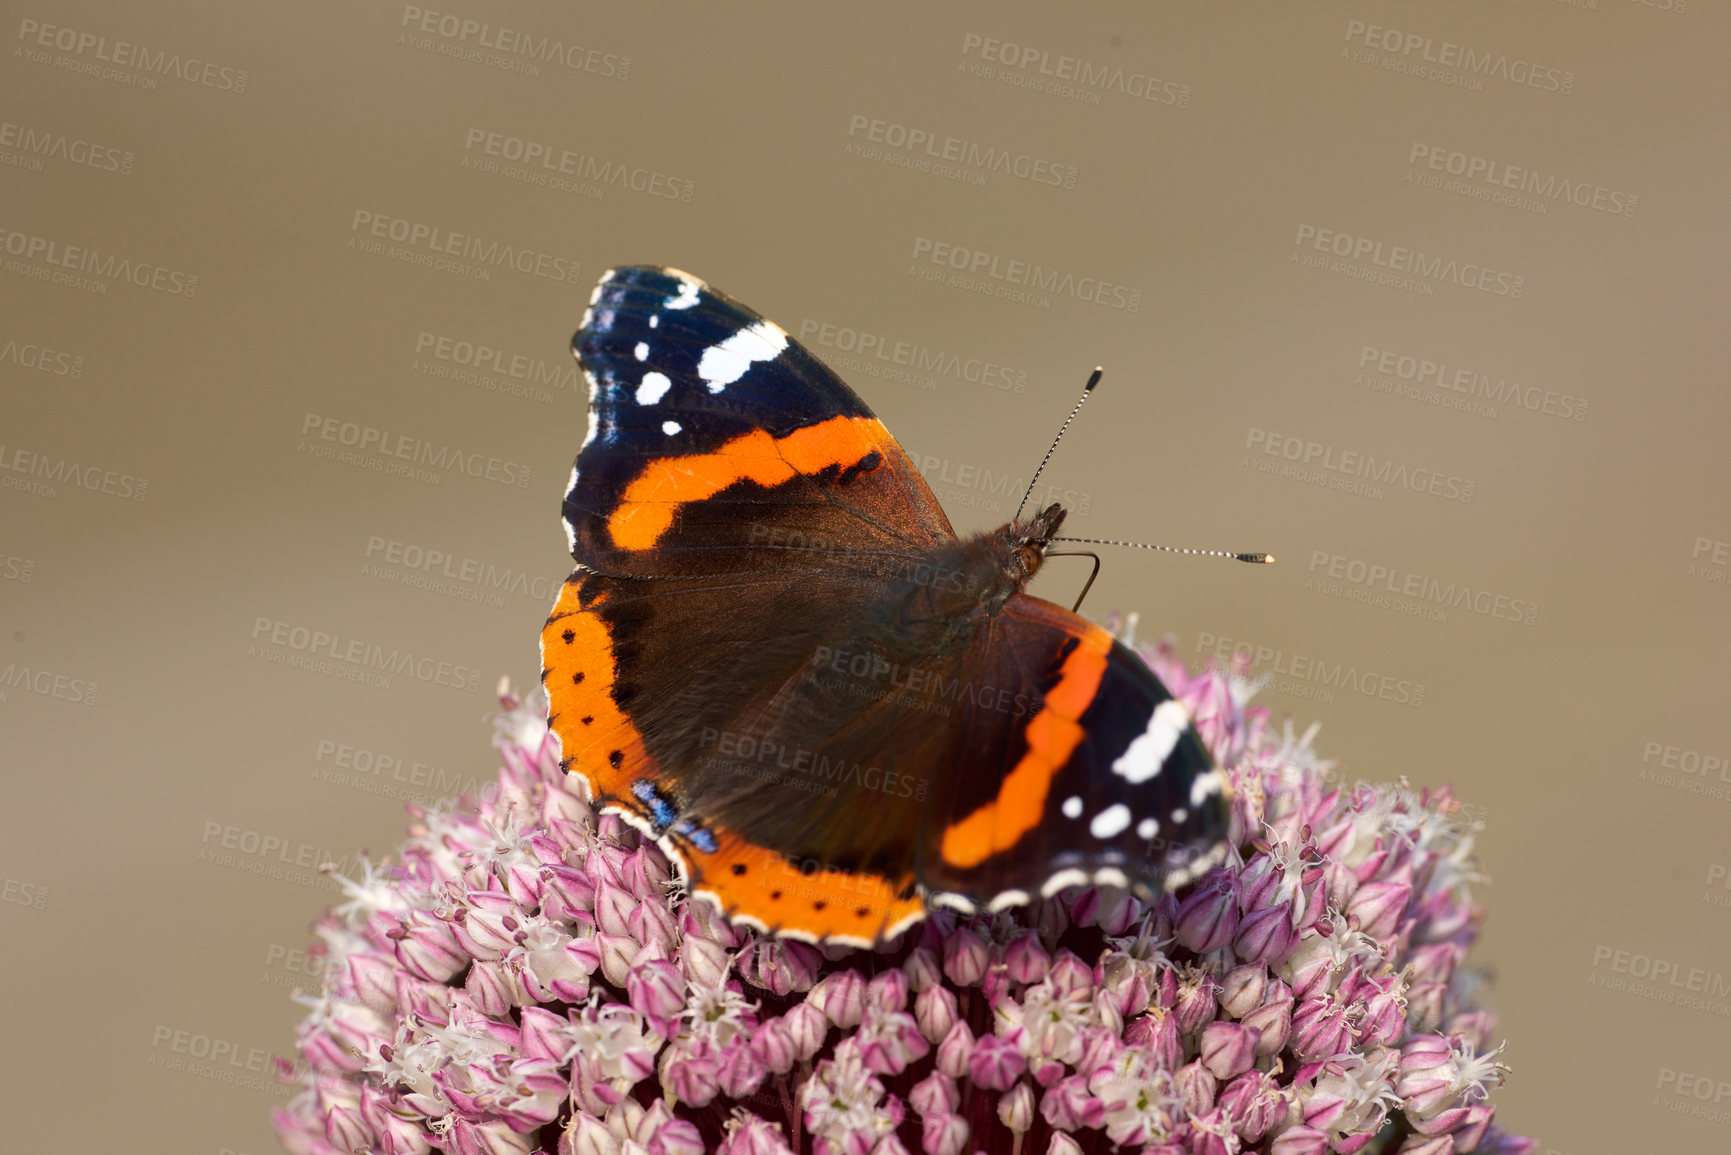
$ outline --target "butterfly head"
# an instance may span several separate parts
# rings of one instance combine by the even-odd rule
[[[1066,511],[1061,505],[1054,503],[1027,520],[1012,521],[1000,529],[999,533],[1007,548],[1008,555],[1006,567],[1019,584],[1031,579],[1042,565],[1050,539],[1055,535],[1065,519]]]

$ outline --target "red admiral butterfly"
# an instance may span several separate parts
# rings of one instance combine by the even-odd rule
[[[1224,858],[1228,792],[1181,707],[1137,655],[1076,613],[1023,592],[1066,514],[1059,504],[990,532],[959,540],[916,467],[855,392],[774,323],[680,270],[636,265],[605,273],[572,344],[592,388],[589,424],[562,506],[576,566],[542,632],[543,676],[565,769],[579,774],[592,800],[656,838],[691,886],[736,921],[799,939],[866,945],[894,936],[936,906],[1000,909],[1079,884],[1126,886],[1145,896],[1179,886]]]

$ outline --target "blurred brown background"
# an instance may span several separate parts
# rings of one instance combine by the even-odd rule
[[[593,282],[612,263],[674,263],[756,306],[836,366],[923,464],[960,530],[1002,521],[1093,364],[1108,373],[1046,474],[1080,534],[1279,554],[1274,569],[1113,551],[1088,606],[1140,610],[1144,636],[1170,631],[1192,662],[1248,643],[1274,680],[1258,700],[1308,725],[1348,776],[1452,784],[1484,821],[1487,995],[1510,1041],[1498,1122],[1559,1154],[1731,1146],[1731,915],[1726,650],[1731,620],[1725,212],[1726,9],[1697,0],[1477,0],[1471,3],[698,5],[41,3],[8,4],[0,127],[0,752],[8,793],[1,823],[5,1148],[268,1153],[269,1053],[290,1051],[307,924],[333,896],[316,863],[395,847],[406,800],[431,800],[492,775],[485,717],[498,676],[534,679],[538,628],[568,567],[557,509],[587,403],[566,348]],[[1036,592],[1072,597],[1084,564],[1045,573]],[[1681,1073],[1723,1089],[1718,1104],[1674,1093]],[[381,455],[405,435],[436,464]]]

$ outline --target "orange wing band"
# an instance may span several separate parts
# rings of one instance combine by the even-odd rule
[[[682,505],[711,497],[736,482],[748,480],[767,487],[783,484],[797,476],[815,474],[830,466],[850,466],[892,443],[886,430],[876,418],[838,416],[778,438],[760,429],[725,442],[712,453],[655,460],[625,488],[620,505],[608,516],[608,530],[615,545],[628,550],[650,549],[673,524]]]
[[[914,890],[912,877],[897,880],[825,868],[814,862],[797,863],[776,852],[751,844],[732,831],[722,831],[713,853],[685,846],[691,890],[712,896],[727,916],[751,918],[768,930],[803,938],[852,940],[873,943],[924,914],[923,898]]]
[[[1079,720],[1094,698],[1103,679],[1112,642],[1111,634],[1092,625],[1063,663],[1058,680],[1045,697],[1041,710],[1029,721],[1025,733],[1028,750],[1004,780],[995,798],[944,830],[940,847],[941,858],[951,867],[970,868],[1008,849],[1042,821],[1050,784],[1075,751],[1084,736]]]
[[[617,675],[609,629],[595,610],[607,600],[604,592],[585,609],[579,598],[584,574],[579,572],[567,580],[542,635],[543,682],[549,695],[552,728],[561,741],[563,766],[586,780],[592,801],[618,802],[634,812],[642,812],[626,785],[652,772],[653,766],[637,729],[616,705],[611,694]]]

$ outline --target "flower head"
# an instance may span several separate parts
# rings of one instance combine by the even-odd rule
[[[1182,703],[1233,786],[1231,849],[1224,865],[1152,904],[1108,888],[1072,889],[1024,908],[966,917],[944,910],[875,950],[807,946],[732,926],[705,902],[689,902],[661,850],[614,816],[598,815],[560,769],[541,691],[520,699],[503,684],[494,737],[504,767],[482,794],[411,811],[408,838],[392,862],[362,861],[359,879],[338,877],[344,898],[315,925],[323,990],[297,997],[308,1013],[298,1030],[300,1094],[274,1118],[284,1144],[298,1155],[556,1152],[560,1155],[792,1155],[956,1155],[975,1151],[1067,1154],[1129,1148],[1158,1153],[1359,1152],[1381,1132],[1407,1136],[1401,1150],[1526,1150],[1529,1144],[1493,1128],[1489,1092],[1505,1075],[1491,1015],[1470,1005],[1478,981],[1461,965],[1481,924],[1470,830],[1448,791],[1337,786],[1312,744],[1317,730],[1272,732],[1245,666],[1189,672],[1166,644],[1140,652]]]

